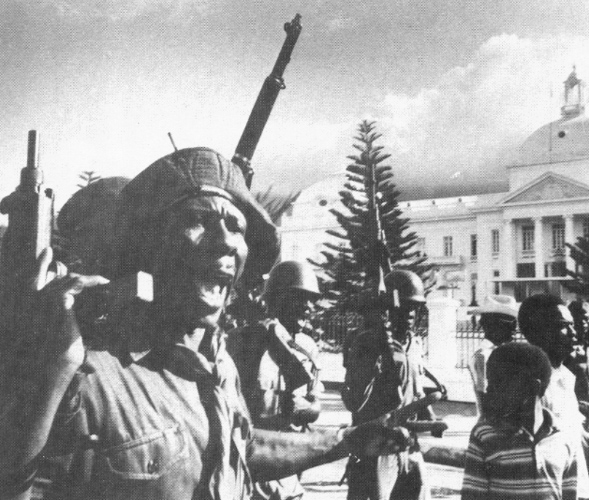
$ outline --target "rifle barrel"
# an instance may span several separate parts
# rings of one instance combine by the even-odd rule
[[[284,28],[287,34],[286,38],[270,75],[265,79],[235,151],[232,161],[240,167],[245,178],[247,187],[251,187],[253,172],[251,165],[251,160],[279,93],[281,89],[285,88],[283,77],[284,72],[290,60],[295,45],[302,28],[300,23],[301,15],[297,13],[290,23],[285,23]]]

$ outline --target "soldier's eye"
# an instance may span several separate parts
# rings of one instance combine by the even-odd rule
[[[203,225],[203,214],[199,212],[195,211],[183,211],[180,216],[180,222],[184,228],[192,228],[198,226]]]
[[[246,229],[244,224],[236,217],[231,216],[227,216],[229,217],[226,217],[225,222],[226,226],[229,231],[244,234]]]

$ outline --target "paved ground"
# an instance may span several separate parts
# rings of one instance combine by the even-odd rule
[[[435,447],[440,448],[466,448],[470,431],[475,421],[475,410],[473,404],[446,402],[440,402],[435,405],[435,410],[437,414],[445,419],[449,427],[442,438],[434,438],[425,434],[420,437],[420,443],[424,451],[430,450]],[[344,472],[346,460],[311,469],[303,474],[302,481],[307,491],[304,500],[341,500],[346,498],[347,488],[345,484],[339,484]],[[428,477],[432,491],[432,498],[452,500],[458,500],[460,496],[460,490],[462,479],[462,469],[427,463]],[[327,384],[328,388],[323,401],[324,410],[316,425],[330,427],[338,427],[342,424],[350,424],[350,414],[345,410],[338,393],[334,388],[336,384]]]

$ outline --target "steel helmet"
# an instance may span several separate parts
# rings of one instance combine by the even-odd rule
[[[423,282],[416,273],[406,270],[393,270],[385,276],[384,280],[387,292],[387,296],[393,298],[396,290],[400,301],[407,301],[420,304],[425,303],[424,288]]]
[[[304,291],[312,295],[316,296],[320,295],[317,278],[311,266],[307,262],[291,261],[283,261],[272,268],[269,274],[269,277],[265,285],[264,294],[263,294],[266,299],[277,295],[289,289],[296,289]]]

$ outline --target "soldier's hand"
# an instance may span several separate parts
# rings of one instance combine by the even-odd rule
[[[408,430],[403,427],[399,427],[392,416],[389,414],[376,419],[344,430],[344,439],[350,453],[358,457],[367,456],[377,456],[395,453],[403,451],[409,447],[412,439]]]
[[[291,415],[291,423],[296,426],[303,426],[315,422],[319,417],[321,410],[321,402],[315,395],[309,394],[305,396],[293,396],[292,401],[293,407]]]
[[[109,280],[100,276],[86,276],[70,273],[59,277],[51,267],[53,253],[51,248],[46,248],[38,259],[38,271],[32,283],[32,287],[35,294],[32,313],[34,331],[41,343],[39,354],[49,362],[60,362],[78,368],[84,360],[84,350],[80,333],[73,308],[76,295],[86,288],[107,284]]]

